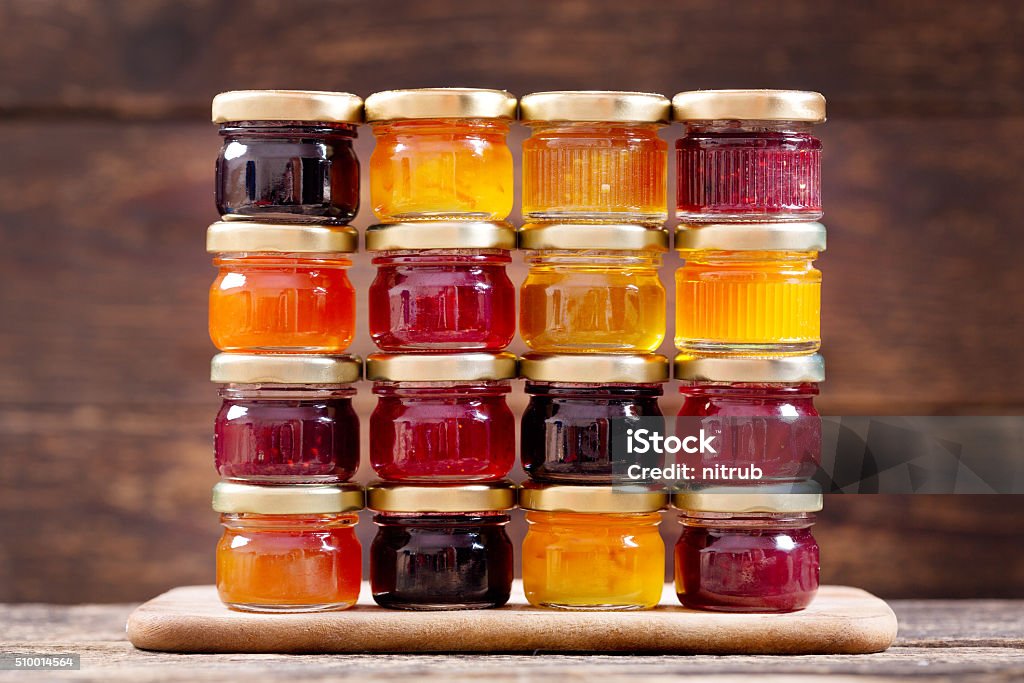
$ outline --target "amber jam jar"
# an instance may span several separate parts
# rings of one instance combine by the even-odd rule
[[[515,312],[516,288],[506,273],[516,241],[515,229],[504,223],[474,222],[432,222],[428,224],[403,223],[372,226],[366,233],[366,247],[372,254],[378,272],[369,290],[369,325],[374,343],[384,352],[451,351],[500,351],[508,346],[515,334],[516,324]]]
[[[513,205],[514,188],[512,155],[506,140],[517,106],[516,98],[506,91],[468,88],[430,88],[379,92],[366,99],[366,120],[371,123],[377,142],[370,161],[371,200],[375,214],[383,222],[446,220],[500,221],[508,217]]]
[[[232,609],[261,612],[307,612],[343,609],[357,602],[361,583],[361,548],[355,534],[356,512],[363,508],[363,490],[353,484],[337,485],[257,486],[220,482],[214,487],[213,508],[220,513],[224,531],[216,550],[217,589],[221,600]]]
[[[533,92],[520,100],[521,119],[533,132],[523,144],[523,216],[525,221],[638,223],[659,225],[667,219],[667,143],[658,137],[658,131],[669,121],[670,101],[662,95],[636,92],[592,91]]]
[[[359,203],[359,163],[352,145],[363,113],[362,99],[349,93],[279,90],[222,92],[213,99],[212,122],[219,124],[224,143],[216,164],[216,201],[218,212],[226,218],[347,224],[357,214]]]
[[[707,489],[700,493],[677,493],[672,504],[681,510],[680,519],[683,529],[675,549],[675,578],[678,597],[684,606],[694,609],[730,612],[792,612],[808,607],[819,587],[819,547],[811,532],[815,514],[822,506],[821,493],[752,493],[726,489]]]
[[[509,600],[513,577],[513,547],[505,529],[509,519],[508,510],[515,506],[515,487],[507,482],[489,484],[461,485],[426,485],[374,484],[368,488],[368,507],[375,511],[374,521],[379,527],[370,549],[370,581],[374,600],[382,607],[413,610],[451,610],[501,607]]]
[[[686,222],[773,221],[814,221],[822,216],[821,187],[821,141],[812,134],[813,125],[825,122],[825,98],[817,92],[774,90],[706,90],[679,93],[672,99],[674,119],[685,124],[685,134],[677,143],[677,217]]]

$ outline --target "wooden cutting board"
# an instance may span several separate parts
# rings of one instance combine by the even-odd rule
[[[419,612],[388,610],[375,606],[365,582],[359,604],[349,610],[311,614],[257,614],[232,611],[220,604],[214,586],[191,586],[175,588],[138,607],[129,617],[126,634],[136,647],[149,650],[196,653],[505,652],[528,651],[561,651],[735,654],[852,654],[881,652],[894,642],[898,621],[886,602],[858,588],[823,586],[814,602],[804,611],[787,614],[728,614],[694,611],[679,606],[671,584],[667,585],[661,606],[649,611],[617,612],[588,612],[541,609],[527,605],[517,580],[509,606],[490,610]]]

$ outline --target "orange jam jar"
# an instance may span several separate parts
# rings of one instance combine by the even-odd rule
[[[346,273],[352,262],[348,255],[357,249],[358,239],[355,229],[341,226],[305,225],[278,225],[231,221],[214,223],[207,231],[207,251],[214,254],[214,264],[219,271],[209,294],[209,334],[215,346],[222,351],[243,352],[338,354],[348,349],[354,335],[356,313],[355,293]]]
[[[667,217],[667,143],[658,137],[658,131],[668,123],[671,103],[663,95],[634,92],[591,91],[534,92],[520,101],[521,120],[532,129],[532,135],[523,143],[522,212],[525,221],[640,223],[661,225]]]
[[[506,139],[517,108],[516,98],[506,91],[468,88],[431,88],[379,92],[368,97],[365,104],[366,118],[372,127],[377,142],[370,160],[370,192],[373,209],[380,221],[453,220],[501,221],[511,213],[514,198],[513,159]]]
[[[220,600],[233,609],[260,612],[306,612],[345,609],[357,601],[361,584],[361,547],[355,533],[356,512],[363,508],[364,496],[361,488],[352,484],[337,485],[255,486],[221,482],[214,487],[213,508],[220,513],[224,531],[216,551],[216,581]]]

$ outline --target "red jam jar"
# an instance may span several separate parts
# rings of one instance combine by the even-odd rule
[[[459,354],[376,354],[368,357],[366,377],[374,382],[373,391],[379,398],[370,420],[370,458],[373,469],[383,480],[399,482],[466,482],[499,480],[507,476],[515,462],[515,418],[506,401],[511,379],[516,378],[516,357],[510,354],[463,353]]]
[[[223,479],[245,483],[274,484],[331,483],[347,481],[356,473],[359,463],[359,421],[351,401],[356,392],[353,385],[363,375],[360,358],[348,356],[310,356],[251,354],[220,354],[214,357],[211,367],[211,381],[222,384],[220,391],[223,402],[215,420],[214,447],[216,469]]]
[[[420,224],[401,223],[372,226],[366,233],[366,249],[374,254],[372,263],[377,266],[377,274],[369,290],[369,326],[374,343],[384,352],[451,351],[500,351],[507,347],[514,337],[516,326],[516,288],[506,273],[516,241],[515,230],[505,223],[469,222],[440,222]]]
[[[216,206],[222,217],[261,220],[347,223],[355,217],[359,204],[359,164],[353,145],[363,113],[363,101],[357,96],[346,93],[282,90],[247,90],[221,93],[213,99],[212,122],[219,124],[224,141],[216,166]]]
[[[790,612],[803,609],[811,603],[819,586],[819,547],[811,532],[815,514],[822,506],[822,495],[809,493],[739,493],[706,489],[700,493],[677,493],[672,504],[681,510],[682,533],[675,547],[675,581],[678,598],[684,606],[693,609],[728,612]]]
[[[678,93],[673,99],[674,119],[685,124],[685,135],[677,141],[677,217],[686,222],[754,221],[814,221],[822,216],[821,187],[821,142],[812,132],[812,127],[825,121],[825,97],[815,92],[780,90],[704,90]]]

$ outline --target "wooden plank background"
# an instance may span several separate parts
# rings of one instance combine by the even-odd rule
[[[827,414],[1020,414],[1024,408],[1024,276],[1019,173],[1024,164],[1024,4],[1011,0],[967,4],[953,0],[732,2],[710,0],[607,2],[521,0],[515,3],[278,0],[223,2],[211,0],[0,0],[0,358],[0,601],[131,601],[178,584],[210,581],[217,525],[209,509],[211,420],[218,400],[205,375],[213,349],[205,334],[206,290],[214,276],[203,248],[203,229],[216,218],[212,200],[213,161],[220,141],[207,119],[209,101],[218,90],[267,87],[339,89],[366,95],[378,89],[430,85],[497,86],[519,93],[556,88],[614,88],[672,93],[695,87],[794,87],[821,90],[829,97],[830,123],[824,127],[826,220],[831,245],[819,263],[825,275],[824,344],[830,372],[819,406]],[[890,597],[1019,597],[1024,595],[1024,500],[1019,497],[831,497],[819,528],[827,582],[856,584]],[[352,278],[363,292],[373,274],[361,256]],[[365,355],[372,348],[363,329],[353,350]],[[365,160],[373,145],[366,131],[357,145]],[[670,255],[663,273],[668,285],[678,260]],[[373,406],[364,389],[358,404],[364,417]],[[364,210],[355,225],[373,222]]]

